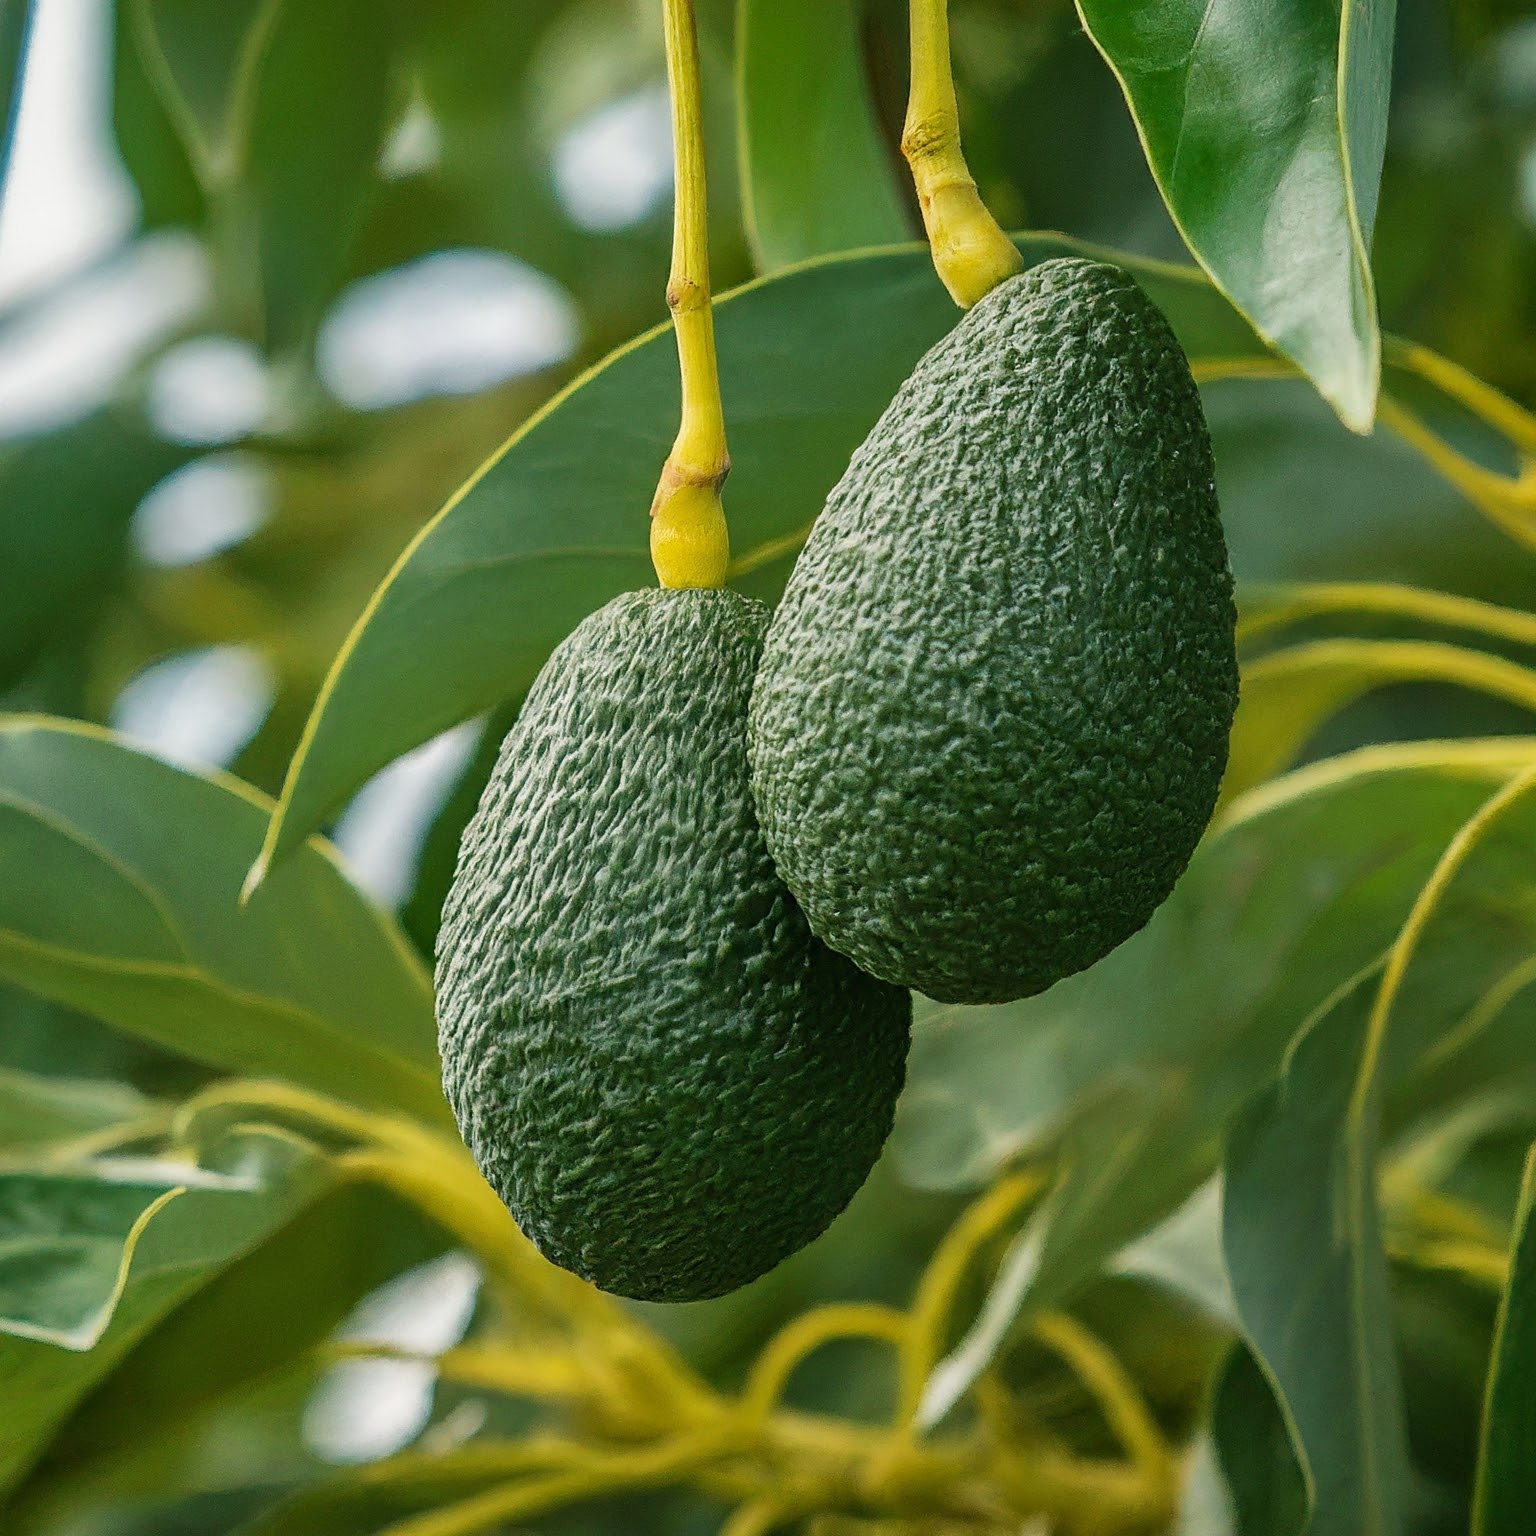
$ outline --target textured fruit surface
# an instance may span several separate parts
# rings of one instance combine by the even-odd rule
[[[645,1300],[691,1300],[722,1294],[755,1278],[821,1233],[863,1182],[884,1144],[904,1075],[911,1007],[908,992],[874,980],[818,942],[772,866],[758,826],[748,784],[744,723],[767,614],[761,604],[723,590],[651,591],[625,594],[590,617],[552,654],[506,741],[477,813],[466,830],[438,944],[438,1018],[446,1092],[470,1150],[525,1232],[549,1258],[607,1289]]]
[[[769,849],[820,937],[872,973],[949,1002],[994,1002],[1031,994],[1091,964],[1143,925],[1182,872],[1215,805],[1237,690],[1231,577],[1216,504],[1209,434],[1188,365],[1163,316],[1120,269],[1075,259],[1049,262],[999,286],[923,359],[853,458],[804,548],[766,642],[749,717],[753,786]]]

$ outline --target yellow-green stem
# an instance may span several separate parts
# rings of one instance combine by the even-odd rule
[[[729,466],[714,337],[709,271],[706,186],[699,56],[692,0],[664,0],[664,27],[674,135],[675,195],[673,255],[667,290],[679,354],[682,404],[680,429],[663,469],[651,510],[650,552],[662,587],[723,587],[729,560],[728,534],[720,494]]]
[[[951,67],[946,0],[910,0],[911,88],[901,147],[912,173],[936,270],[953,298],[963,308],[969,308],[1000,283],[1024,268],[1019,252],[983,204],[961,150],[957,102]]]

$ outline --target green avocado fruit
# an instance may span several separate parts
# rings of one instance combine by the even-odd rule
[[[1219,517],[1208,429],[1186,359],[1165,319],[1126,272],[1094,261],[1051,260],[996,287],[921,361],[855,455],[811,532],[768,633],[750,707],[749,744],[754,795],[773,860],[821,939],[874,975],[946,1002],[992,1003],[1034,994],[1093,963],[1144,925],[1183,871],[1215,806],[1237,695],[1232,581]]]
[[[761,604],[726,590],[650,590],[622,595],[588,618],[554,651],[529,695],[464,836],[438,942],[437,1001],[445,1089],[468,1148],[523,1230],[548,1258],[605,1289],[640,1300],[683,1301],[718,1296],[751,1281],[822,1233],[867,1177],[887,1136],[904,1076],[912,1007],[907,991],[870,978],[819,942],[773,868],[759,828],[749,788],[745,735],[751,684],[769,614]]]

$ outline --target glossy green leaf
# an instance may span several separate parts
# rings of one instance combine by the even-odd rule
[[[125,1083],[52,1077],[0,1067],[0,1154],[53,1142],[72,1141],[115,1126],[142,1125],[151,1130],[164,1121],[164,1111],[152,1100]]]
[[[1324,1010],[1293,1047],[1281,1077],[1240,1114],[1228,1136],[1224,1214],[1226,1261],[1245,1330],[1283,1396],[1310,1474],[1311,1532],[1318,1536],[1395,1536],[1406,1528],[1402,1496],[1408,1464],[1401,1386],[1391,1330],[1389,1285],[1374,1191],[1374,1130],[1354,1122],[1362,1113],[1356,1082],[1376,1083],[1370,1058],[1370,1015],[1376,992],[1374,971]]]
[[[738,133],[746,223],[757,266],[765,271],[833,252],[898,243],[912,236],[889,147],[882,140],[861,66],[858,0],[740,0],[736,25]]]
[[[1060,1171],[1057,1185],[1019,1237],[972,1332],[1000,1340],[1014,1314],[1067,1297],[1189,1196],[1214,1170],[1227,1117],[1276,1073],[1294,1034],[1323,1001],[1387,950],[1450,839],[1496,788],[1532,763],[1536,743],[1528,739],[1373,747],[1296,772],[1238,800],[1199,849],[1187,873],[1147,928],[1090,970],[1035,999],[990,1009],[920,1007],[905,1095],[899,1106],[891,1150],[904,1179],[925,1188],[973,1187],[1016,1156],[1053,1156]],[[1536,947],[1536,930],[1497,916],[1528,896],[1508,890],[1521,868],[1524,822],[1508,828],[1438,920],[1431,964],[1421,959],[1398,1005],[1410,1060],[1458,1019],[1515,955]],[[941,1369],[926,1410],[940,1417],[990,1356],[968,1335]]]
[[[1318,0],[1255,4],[1247,0],[1175,0],[1156,6],[1126,6],[1114,0],[1077,0],[1085,27],[1120,80],[1154,175],[1189,249],[1263,336],[1300,368],[1354,430],[1368,431],[1374,415],[1380,372],[1381,342],[1369,256],[1385,143],[1396,0],[1367,0],[1342,6]]]
[[[1483,652],[1439,642],[1327,639],[1302,643],[1264,656],[1243,666],[1240,706],[1233,727],[1228,769],[1221,793],[1227,801],[1290,766],[1325,721],[1373,689],[1404,682],[1435,682],[1455,684],[1536,711],[1536,670]]]
[[[4,1266],[0,1270],[0,1308],[10,1321],[0,1325],[10,1336],[0,1338],[0,1393],[8,1409],[0,1419],[0,1499],[24,1475],[62,1421],[145,1332],[245,1251],[282,1225],[324,1188],[325,1167],[303,1153],[290,1138],[254,1130],[232,1134],[208,1150],[196,1169],[169,1172],[191,1188],[168,1199],[179,1185],[160,1179],[122,1200],[122,1181],[76,1184],[64,1177],[15,1184],[0,1211],[4,1227]],[[110,1319],[91,1349],[69,1353],[52,1336],[88,1327],[94,1333],[103,1284],[109,1284]],[[52,1234],[58,1243],[50,1267],[44,1239]]]
[[[361,1103],[439,1120],[447,1114],[438,1086],[430,980],[391,920],[356,893],[324,845],[313,844],[242,912],[237,907],[241,875],[258,845],[269,807],[265,799],[232,778],[200,778],[139,754],[102,731],[43,718],[0,717],[0,862],[8,873],[0,892],[0,976],[192,1058],[249,1073],[277,1076]]]
[[[1536,1505],[1536,1151],[1527,1157],[1511,1247],[1509,1279],[1502,1296],[1484,1407],[1472,1526],[1473,1536],[1498,1536],[1523,1529]]]
[[[651,582],[645,512],[677,422],[676,352],[668,328],[657,327],[607,357],[527,422],[413,539],[370,602],[334,662],[292,763],[263,858],[263,869],[314,830],[383,765],[442,730],[524,692],[555,642],[619,590]],[[717,330],[734,468],[726,489],[738,587],[764,597],[775,597],[828,490],[917,358],[954,323],[954,311],[920,246],[811,262],[725,294],[717,305]],[[1306,574],[1299,558],[1275,556],[1277,539],[1290,551],[1312,529],[1274,518],[1273,457],[1300,445],[1275,436],[1272,419],[1232,409],[1226,390],[1251,390],[1260,404],[1285,384],[1219,384],[1213,422],[1237,557],[1257,572]],[[1029,262],[1083,251],[1124,263],[1165,311],[1199,371],[1223,378],[1265,363],[1266,354],[1246,323],[1196,269],[1139,260],[1044,234],[1018,241]],[[1369,483],[1387,465],[1409,486],[1422,482],[1422,466],[1405,447],[1383,439],[1364,447],[1329,421]],[[1487,535],[1489,568],[1508,578],[1509,563],[1499,540]],[[1404,517],[1396,496],[1381,507],[1385,541]],[[1300,494],[1316,501],[1310,469]],[[857,335],[857,348],[827,340]]]
[[[524,691],[555,644],[589,612],[625,588],[651,584],[646,510],[677,423],[678,395],[675,347],[668,329],[660,326],[612,354],[533,417],[417,536],[373,598],[335,661],[293,762],[265,858],[278,858],[314,829],[378,768],[430,736]],[[813,519],[849,457],[922,353],[954,324],[955,310],[920,246],[809,264],[726,294],[716,306],[716,325],[733,465],[726,491],[737,585],[759,596],[776,596]],[[1231,359],[1258,355],[1252,333],[1196,272],[1153,263],[1131,265],[1195,355]],[[1033,262],[1081,249],[1052,236],[1029,236],[1020,243]]]

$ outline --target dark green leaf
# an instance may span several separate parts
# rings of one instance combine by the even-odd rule
[[[0,195],[3,195],[24,77],[29,33],[37,7],[36,0],[0,0]]]
[[[1305,1525],[1310,1499],[1308,1485],[1281,1408],[1261,1367],[1247,1348],[1240,1343],[1234,1347],[1218,1379],[1212,1398],[1213,1433],[1223,1474],[1230,1490],[1236,1518],[1236,1536],[1294,1536]]]
[[[488,718],[472,756],[428,832],[419,857],[415,885],[400,915],[402,926],[424,956],[433,954],[444,901],[456,866],[462,833],[478,804],[499,753],[501,743],[516,718],[519,705],[513,704],[497,709]]]
[[[313,844],[243,912],[236,909],[241,875],[259,842],[269,802],[233,778],[203,779],[142,755],[94,728],[37,718],[0,718],[0,862],[8,872],[0,891],[0,975],[200,1061],[291,1080],[349,1100],[439,1120],[446,1115],[438,1084],[430,981],[392,921],[356,893],[323,845]]]
[[[324,4],[288,2],[275,23],[260,68],[245,134],[245,190],[251,196],[260,245],[263,336],[273,353],[296,351],[308,345],[327,302],[340,287],[350,247],[377,184],[376,169],[392,104],[393,67],[407,10],[404,0],[329,0]]]
[[[146,492],[187,457],[186,451],[154,438],[141,424],[117,412],[105,409],[52,433],[0,446],[0,688],[18,678],[50,643],[83,622],[83,613],[107,591],[123,566],[130,516]]]
[[[139,0],[124,0],[115,17],[112,104],[112,120],[117,146],[138,194],[144,231],[170,226],[200,226],[206,213],[204,180],[185,131],[185,122],[177,116],[178,99],[165,81],[158,56],[145,32],[146,7]]]
[[[1474,1536],[1498,1536],[1523,1529],[1536,1506],[1536,1152],[1534,1148],[1526,1163],[1512,1241],[1509,1278],[1502,1297],[1484,1409],[1472,1528]]]
[[[1398,1536],[1405,1528],[1403,1498],[1408,1462],[1401,1384],[1391,1329],[1388,1279],[1375,1194],[1377,1060],[1370,1021],[1377,989],[1374,970],[1327,1006],[1293,1046],[1281,1076],[1239,1115],[1228,1136],[1224,1228],[1227,1263],[1244,1329],[1278,1388],[1310,1473],[1311,1536]]]
[[[1440,642],[1339,639],[1313,640],[1265,655],[1244,667],[1241,702],[1233,729],[1229,764],[1221,794],[1229,800],[1289,767],[1327,719],[1372,690],[1400,682],[1443,682],[1469,688],[1536,711],[1536,671],[1488,653]]]
[[[822,254],[896,243],[910,238],[909,220],[899,192],[891,156],[880,135],[860,64],[858,0],[741,0],[737,23],[739,131],[746,224],[759,269],[770,270]]]
[[[1085,26],[1121,82],[1164,198],[1192,253],[1264,336],[1308,376],[1352,428],[1370,429],[1379,385],[1381,343],[1369,254],[1385,143],[1395,0],[1366,0],[1341,6],[1321,0],[1172,0],[1156,6],[1125,6],[1113,0],[1077,0]]]
[[[230,175],[241,160],[244,124],[261,59],[286,0],[222,0],[215,8],[195,0],[126,0],[121,7],[121,28],[132,36],[147,73],[170,119],[174,122],[205,186],[211,188]]]

